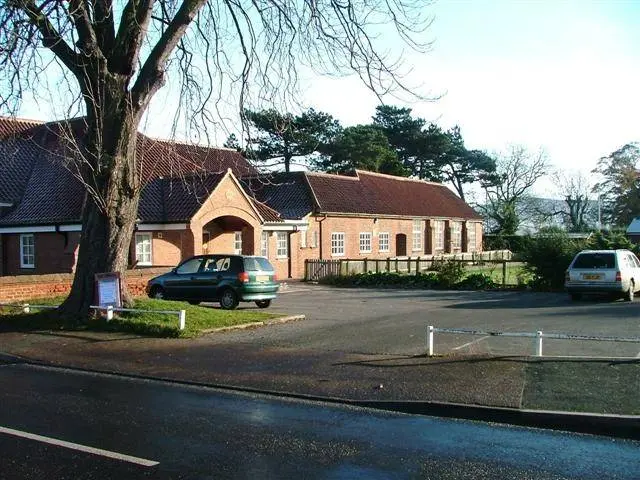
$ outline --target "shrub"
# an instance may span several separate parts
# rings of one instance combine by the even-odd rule
[[[565,272],[576,253],[585,247],[584,241],[570,239],[564,232],[555,231],[531,238],[526,248],[521,252],[520,257],[527,264],[525,269],[534,276],[531,286],[537,289],[548,290],[558,290],[563,289]]]
[[[445,288],[451,287],[460,282],[464,276],[464,266],[462,262],[451,260],[435,260],[430,268],[437,273],[438,284]]]
[[[461,281],[455,286],[462,289],[477,290],[484,290],[497,288],[498,284],[492,279],[490,275],[483,273],[475,273],[469,275]]]
[[[517,254],[523,251],[527,247],[527,243],[530,241],[531,237],[527,235],[503,235],[487,234],[483,236],[483,248],[485,251],[496,250],[510,250],[512,253]]]

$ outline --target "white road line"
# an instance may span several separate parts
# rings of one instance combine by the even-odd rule
[[[131,463],[149,467],[154,466],[159,464],[159,462],[136,457],[101,449],[82,445],[39,435],[0,426],[0,433],[11,435],[37,441],[92,454],[115,459],[125,461]]]
[[[490,336],[484,336],[482,337],[477,339],[466,343],[457,347],[455,347],[451,350],[459,350],[479,342],[485,339],[490,338]]]

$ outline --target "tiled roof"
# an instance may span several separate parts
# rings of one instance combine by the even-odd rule
[[[292,172],[288,173],[280,173],[257,177],[246,178],[242,180],[243,187],[247,193],[275,210],[285,219],[301,219],[314,210],[313,196],[305,177],[305,172]]]
[[[306,177],[318,203],[319,212],[405,216],[418,217],[439,217],[473,219],[481,219],[480,215],[444,185],[435,183],[357,170],[355,177],[313,173],[307,173]]]
[[[30,120],[14,118],[0,117],[0,139],[3,140],[17,135],[18,134],[22,134],[36,127],[42,125],[42,122]]]
[[[59,137],[60,122],[43,123],[0,117],[0,201],[15,204],[14,209],[4,209],[0,224],[7,225],[21,225],[51,223],[77,223],[80,219],[80,212],[85,196],[82,186],[61,164],[63,150]],[[172,221],[181,222],[189,219],[189,212],[195,213],[207,192],[212,191],[222,175],[230,168],[236,176],[255,173],[253,167],[237,152],[226,149],[211,149],[149,138],[139,133],[136,153],[142,160],[141,168],[144,187],[140,207],[140,214],[149,218],[143,221]],[[275,221],[279,220],[278,214],[266,206],[255,204],[262,215]],[[82,130],[84,123],[82,118],[69,121],[74,131]],[[166,205],[154,203],[162,200]]]
[[[32,225],[58,223],[79,223],[81,219],[82,208],[85,197],[85,191],[82,185],[72,176],[70,172],[56,163],[56,158],[48,152],[36,147],[34,152],[30,150],[31,166],[30,174],[24,178],[29,180],[25,185],[21,200],[16,202],[16,206],[0,219],[0,225]]]
[[[213,191],[225,174],[209,174],[201,176],[196,175],[180,178],[157,178],[148,182],[142,190],[138,213],[138,217],[144,223],[189,222],[193,216]]]

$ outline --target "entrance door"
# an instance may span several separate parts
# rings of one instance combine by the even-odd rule
[[[396,256],[406,256],[407,254],[407,236],[404,234],[397,234],[396,237]]]

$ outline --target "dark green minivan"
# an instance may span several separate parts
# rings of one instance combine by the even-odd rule
[[[152,298],[176,300],[185,300],[195,304],[206,301],[219,301],[222,309],[235,309],[240,301],[254,301],[259,308],[267,308],[276,296],[279,286],[273,267],[265,257],[225,254],[195,256],[189,258],[167,273],[151,279],[147,286],[147,294]]]

